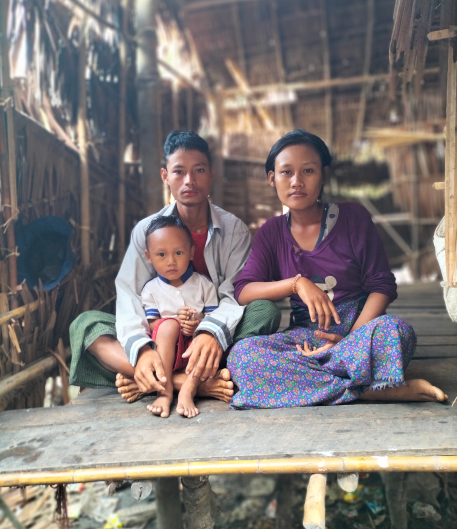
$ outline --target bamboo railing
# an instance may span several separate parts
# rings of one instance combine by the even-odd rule
[[[365,472],[457,472],[457,456],[366,456],[364,457],[345,457],[323,458],[245,460],[188,462],[166,465],[151,465],[123,467],[89,468],[64,471],[51,471],[17,472],[0,474],[0,487],[58,484],[81,483],[100,481],[142,480],[163,477],[201,476],[229,474],[262,474],[291,473],[323,474],[332,473]]]

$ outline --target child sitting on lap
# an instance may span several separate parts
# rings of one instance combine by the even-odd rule
[[[204,316],[218,307],[218,299],[214,285],[205,276],[193,271],[192,262],[195,248],[190,231],[177,216],[160,216],[153,219],[146,230],[146,248],[145,253],[147,261],[154,266],[158,276],[145,284],[141,293],[142,301],[150,327],[153,340],[163,363],[166,377],[165,392],[158,392],[158,398],[147,408],[154,414],[165,418],[169,416],[171,403],[173,399],[172,372],[184,369],[189,360],[181,357],[191,343],[194,332]],[[190,418],[195,417],[199,412],[193,401],[200,381],[189,374],[178,395],[177,413]]]

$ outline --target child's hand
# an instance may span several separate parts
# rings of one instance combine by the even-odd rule
[[[178,316],[179,320],[180,320],[183,333],[188,336],[192,336],[194,333],[200,321],[194,317],[197,315],[197,311],[189,307],[185,307],[179,311]]]

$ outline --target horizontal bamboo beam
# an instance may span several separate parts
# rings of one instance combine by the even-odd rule
[[[30,364],[25,368],[17,373],[9,376],[0,382],[0,409],[1,411],[6,403],[7,403],[12,392],[16,391],[23,387],[31,381],[49,372],[53,369],[58,366],[59,363],[57,359],[54,355],[50,355],[35,362]],[[71,355],[71,350],[69,347],[65,349],[65,357],[67,361]]]
[[[29,308],[30,312],[32,312],[38,309],[40,301],[37,300],[29,304],[22,306],[0,315],[0,325],[2,325],[9,322],[10,319],[20,317],[24,315],[27,307]]]
[[[188,12],[208,8],[215,7],[232,4],[245,2],[252,1],[256,0],[201,0],[199,1],[195,1],[191,3],[188,3],[183,6],[182,10],[184,14]]]
[[[445,40],[446,39],[452,38],[457,36],[457,26],[451,26],[447,29],[444,29],[435,31],[428,33],[427,37],[429,41]]]
[[[286,90],[297,91],[310,91],[336,87],[341,87],[372,83],[383,80],[388,80],[391,73],[381,73],[383,74],[364,75],[348,77],[334,78],[311,81],[300,81],[282,84],[278,83],[274,84],[258,85],[249,86],[249,94],[268,92],[271,91],[282,91]],[[225,96],[234,95],[238,95],[242,93],[238,87],[228,88],[223,91]],[[439,68],[429,68],[424,71],[424,74],[434,74],[439,73]]]
[[[437,190],[444,190],[445,188],[445,182],[435,182],[433,185],[434,189]]]
[[[361,472],[457,472],[457,456],[366,456],[364,457],[350,457],[287,459],[240,460],[198,462],[188,462],[166,465],[153,465],[122,467],[90,468],[64,471],[45,471],[8,473],[0,474],[0,487],[79,483],[102,481],[142,480],[163,477],[201,476],[244,473],[249,474],[301,473],[315,474],[322,473]]]

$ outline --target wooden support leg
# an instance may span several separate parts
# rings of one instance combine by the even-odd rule
[[[277,489],[277,499],[276,522],[276,529],[289,529],[292,525],[292,506],[293,499],[292,495],[293,483],[293,475],[289,474],[282,474],[278,476]]]
[[[385,486],[386,499],[389,511],[392,529],[407,529],[407,505],[406,496],[407,490],[406,483],[407,473],[403,472],[386,472],[381,474],[381,476]]]
[[[187,529],[213,529],[217,513],[217,509],[215,500],[208,477],[202,476],[200,477],[182,477],[183,491],[183,498],[186,510]]]
[[[157,482],[156,489],[157,513],[157,525],[158,529],[182,529],[182,522],[181,505],[179,493],[179,482],[178,478],[159,478]]]
[[[304,510],[303,527],[306,529],[325,529],[325,501],[327,476],[324,474],[315,474],[310,477],[310,479],[306,495]]]

